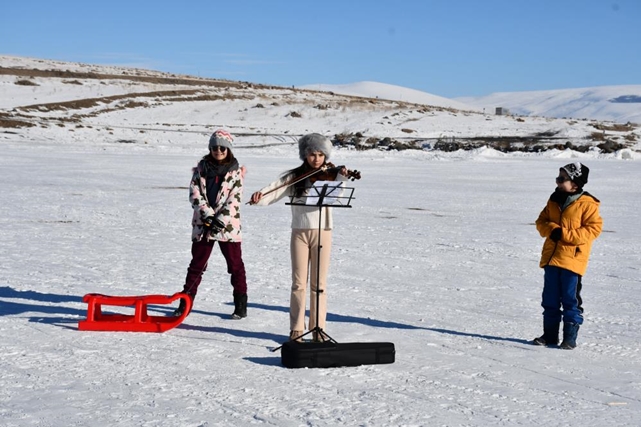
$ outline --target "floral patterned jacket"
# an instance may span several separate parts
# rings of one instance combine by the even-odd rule
[[[242,242],[240,211],[242,196],[243,181],[246,170],[244,166],[228,172],[224,177],[215,201],[207,201],[206,177],[203,172],[202,160],[193,170],[193,174],[189,188],[189,199],[193,209],[192,226],[192,241],[201,241],[204,237],[207,241],[214,240],[224,242]],[[203,225],[203,219],[212,216],[217,217],[226,225],[219,233],[212,235],[209,231],[205,232]]]

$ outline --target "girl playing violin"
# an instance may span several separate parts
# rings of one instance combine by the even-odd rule
[[[292,205],[292,228],[290,244],[292,276],[292,282],[290,298],[290,340],[299,340],[304,333],[305,325],[306,292],[308,277],[310,282],[310,309],[309,330],[313,330],[318,326],[321,331],[325,328],[327,295],[326,282],[330,258],[332,230],[333,224],[331,207],[324,207]],[[293,202],[304,202],[307,191],[315,179],[346,181],[349,171],[344,167],[336,168],[326,163],[331,154],[332,144],[328,138],[317,133],[305,135],[299,139],[299,155],[303,163],[298,167],[284,172],[278,180],[251,195],[250,204],[266,206],[274,203],[287,196],[294,196]],[[313,341],[325,341],[328,337],[316,330],[313,334]],[[320,288],[320,294],[317,320],[316,293]],[[319,261],[318,252],[319,240],[322,245]],[[315,273],[319,269],[319,284]],[[321,230],[319,237],[319,213]]]

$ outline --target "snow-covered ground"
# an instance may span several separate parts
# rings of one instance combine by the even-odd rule
[[[187,192],[190,170],[206,151],[208,132],[222,124],[237,134],[235,153],[248,170],[244,200],[283,171],[299,164],[294,135],[307,131],[338,132],[340,124],[368,119],[366,114],[346,109],[338,116],[310,107],[299,120],[266,109],[250,108],[257,100],[216,103],[165,102],[151,108],[109,112],[56,126],[45,120],[32,128],[0,128],[0,419],[3,426],[243,426],[247,425],[374,426],[638,426],[641,412],[641,331],[638,327],[641,244],[638,151],[624,150],[609,155],[553,150],[538,154],[502,154],[489,149],[443,153],[435,151],[335,151],[332,161],[362,171],[362,179],[353,183],[356,198],[351,209],[336,209],[329,283],[328,333],[339,342],[388,341],[396,345],[396,363],[349,368],[289,370],[281,366],[279,354],[270,351],[288,338],[289,273],[289,206],[243,207],[243,251],[249,285],[249,311],[246,320],[230,320],[232,291],[220,252],[213,253],[192,313],[181,326],[162,334],[82,332],[76,326],[86,315],[85,293],[120,295],[171,294],[181,289],[190,255],[191,210]],[[585,317],[577,350],[567,351],[532,346],[527,342],[541,333],[542,270],[537,266],[542,242],[533,224],[553,188],[559,166],[578,160],[592,168],[587,189],[602,201],[604,232],[595,243],[583,290]],[[453,131],[505,133],[505,121],[445,112]],[[41,113],[44,118],[69,116],[72,112]],[[153,314],[169,314],[172,308],[157,306]],[[381,126],[382,132],[396,132],[396,125]]]
[[[231,321],[231,290],[220,253],[214,252],[193,312],[180,327],[163,334],[80,332],[76,327],[87,311],[81,296],[91,292],[119,295],[170,294],[180,290],[189,258],[190,212],[186,187],[191,167],[204,151],[199,147],[187,152],[158,147],[60,145],[42,140],[16,141],[10,136],[1,140],[0,173],[0,331],[2,375],[0,379],[0,416],[5,426],[130,425],[134,426],[277,425],[433,425],[454,426],[527,425],[574,426],[637,425],[641,412],[641,334],[636,322],[641,300],[638,292],[641,238],[638,216],[641,204],[635,184],[641,177],[637,161],[581,156],[592,172],[587,189],[601,199],[605,228],[595,247],[584,283],[585,321],[576,351],[532,347],[527,341],[540,333],[542,272],[537,265],[542,241],[532,224],[554,186],[558,166],[577,159],[565,152],[539,156],[503,156],[491,151],[449,154],[336,151],[334,160],[364,173],[356,183],[354,208],[337,211],[330,273],[328,331],[338,342],[387,341],[396,344],[396,363],[352,368],[287,370],[270,349],[285,341],[288,331],[289,257],[288,206],[244,207],[244,255],[249,283],[249,317],[241,321]],[[298,162],[294,148],[286,153],[265,148],[237,149],[237,155],[248,168],[246,196]],[[169,313],[169,308],[157,307],[156,314]]]

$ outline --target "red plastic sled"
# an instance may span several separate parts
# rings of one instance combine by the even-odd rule
[[[191,299],[186,293],[177,293],[171,296],[161,295],[133,296],[111,296],[99,294],[86,294],[82,300],[88,304],[87,319],[78,323],[79,330],[92,331],[119,331],[142,332],[164,332],[181,324],[188,314],[191,308]],[[180,299],[185,300],[186,308],[182,315],[177,317],[169,316],[152,316],[147,313],[148,304],[165,305]],[[102,305],[117,306],[134,306],[135,310],[134,315],[116,314],[106,314],[102,312]]]

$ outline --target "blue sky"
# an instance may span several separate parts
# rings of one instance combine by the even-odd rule
[[[3,1],[0,7],[0,54],[23,56],[98,64],[133,66],[170,72],[286,86],[322,83],[335,84],[374,81],[407,87],[446,97],[486,95],[490,93],[629,84],[641,84],[641,0],[338,0],[310,1],[304,0],[150,1],[138,0],[78,1],[22,0]]]

